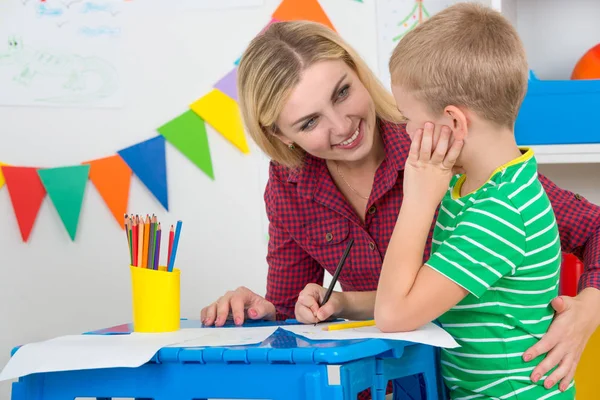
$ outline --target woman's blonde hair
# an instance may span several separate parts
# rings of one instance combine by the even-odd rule
[[[324,25],[308,21],[273,22],[264,32],[253,39],[241,57],[237,74],[238,97],[243,121],[248,132],[257,145],[275,162],[293,168],[301,166],[305,154],[303,150],[297,147],[291,149],[275,136],[276,130],[275,123],[293,88],[299,83],[302,71],[319,61],[330,60],[343,60],[357,75],[369,93],[373,100],[377,117],[390,122],[401,122],[402,118],[391,95],[383,86],[354,49],[332,30]]]

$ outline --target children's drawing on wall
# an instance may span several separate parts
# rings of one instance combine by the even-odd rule
[[[119,75],[120,58],[119,54],[122,31],[122,15],[127,2],[100,0],[95,1],[79,0],[47,0],[43,2],[30,0],[10,0],[14,3],[5,18],[0,18],[0,88],[0,105],[103,107],[122,107],[123,90]]]
[[[428,19],[436,13],[449,6],[458,2],[458,0],[377,0],[376,4],[377,28],[379,76],[381,80],[386,87],[390,88],[390,77],[388,67],[389,59],[394,48],[403,37],[414,28]],[[479,0],[482,4],[490,5],[490,0]]]

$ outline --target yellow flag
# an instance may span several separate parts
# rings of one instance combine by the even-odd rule
[[[4,175],[3,175],[1,167],[4,165],[8,165],[7,164],[0,162],[0,188],[2,188],[4,186],[5,182]]]
[[[244,153],[249,153],[249,148],[245,136],[239,108],[236,101],[217,89],[214,89],[193,103],[190,107],[193,111]]]

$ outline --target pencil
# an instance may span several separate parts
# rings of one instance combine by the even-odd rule
[[[143,251],[142,256],[143,254],[142,263],[142,268],[147,268],[148,249],[150,230],[150,228],[149,219],[148,214],[145,219],[144,226],[144,238]]]
[[[138,234],[138,223],[135,217],[133,217],[132,238],[133,259],[133,264],[131,265],[137,265],[137,248],[138,242],[137,238]]]
[[[175,260],[180,236],[182,221],[179,220],[177,223],[173,242],[172,252],[167,266],[168,272],[172,272],[174,267]]]
[[[351,249],[355,239],[350,239],[350,240],[337,266],[335,271],[331,282],[329,286],[322,302],[321,301],[320,307],[327,303],[333,291],[333,289],[336,284],[341,271],[345,263],[347,257]],[[317,323],[313,324],[316,326]]]
[[[356,328],[360,327],[375,326],[375,321],[373,320],[367,320],[365,321],[352,321],[333,324],[323,328],[323,330],[329,331]]]
[[[327,303],[332,293],[333,289],[336,284],[341,271],[345,263],[347,257],[354,243],[354,239],[350,239],[350,240],[345,250],[333,276],[332,281],[326,293],[321,305],[322,306]]]
[[[169,234],[168,249],[167,262],[170,260],[172,252],[172,249],[174,237],[174,227],[175,226],[171,225]]]
[[[158,225],[156,233],[154,261],[153,268],[154,270],[158,270],[160,253],[161,232],[161,226],[159,222]]]
[[[138,222],[138,229],[139,227],[138,236],[138,246],[137,251],[138,253],[136,266],[141,267],[143,264],[143,251],[145,234],[144,229],[145,224],[143,222],[143,218],[141,222],[142,223]]]

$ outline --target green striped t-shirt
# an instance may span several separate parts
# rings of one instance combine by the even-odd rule
[[[536,161],[532,150],[524,148],[522,156],[498,168],[486,183],[474,192],[460,196],[464,175],[454,177],[441,205],[433,236],[432,252],[427,265],[466,289],[469,293],[463,300],[439,318],[440,324],[458,341],[459,348],[442,350],[441,370],[452,399],[484,399],[488,398],[511,399],[574,399],[574,384],[564,393],[555,388],[548,390],[543,387],[543,379],[534,384],[529,377],[544,355],[527,363],[522,360],[523,353],[540,339],[552,322],[553,312],[550,302],[557,295],[561,256],[559,232],[551,204],[538,178]]]

